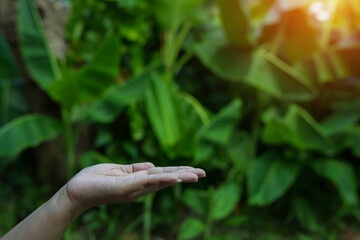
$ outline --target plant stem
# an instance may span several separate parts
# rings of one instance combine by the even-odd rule
[[[174,193],[175,195],[175,199],[179,204],[181,200],[182,190],[182,184],[176,184],[174,187],[175,193]]]
[[[123,236],[134,231],[134,229],[138,227],[138,225],[140,225],[144,218],[144,215],[140,215],[129,224],[128,225],[124,230],[119,239],[121,239],[125,237]]]
[[[211,186],[210,186],[208,191],[209,193],[209,198],[208,213],[206,217],[206,225],[203,239],[205,240],[209,240],[211,237],[212,233],[212,229],[213,221],[212,214],[213,202],[214,188]]]
[[[153,194],[147,194],[149,195],[145,196],[144,207],[144,214],[143,227],[143,231],[144,237],[143,235],[143,240],[150,240],[151,238],[151,224],[152,210],[152,206],[155,193],[151,193]]]
[[[182,193],[182,184],[176,184],[174,187],[174,193],[175,203],[177,207],[175,212],[174,213],[174,221],[175,223],[179,223],[181,221],[182,205],[181,201]],[[180,224],[174,224],[173,227],[174,232],[178,232],[180,226],[178,225]]]
[[[165,82],[169,84],[169,86],[172,84],[173,80],[173,72],[171,67],[166,67],[164,74],[164,78]]]

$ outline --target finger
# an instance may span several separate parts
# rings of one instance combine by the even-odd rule
[[[129,195],[130,198],[133,199],[137,199],[142,197],[150,193],[159,191],[164,189],[170,186],[175,185],[173,184],[161,184],[159,185],[155,185],[147,186],[143,189],[135,192]]]
[[[198,175],[199,178],[205,177],[206,175],[205,171],[201,169],[197,168],[190,167],[186,166],[180,166],[178,167],[157,167],[149,169],[135,173],[135,175],[146,175],[164,173],[178,173],[179,171],[186,172],[191,172],[197,175]]]
[[[129,175],[125,178],[118,178],[119,181],[116,185],[122,186],[125,192],[130,193],[131,193],[144,189],[146,185],[147,186],[165,184],[174,184],[178,183],[179,179],[176,174],[166,173],[158,173],[160,174],[142,175],[135,175],[133,174]]]
[[[195,174],[197,178],[201,178],[206,176],[206,174],[204,170],[197,168],[182,168],[184,169],[179,168],[179,169],[168,173],[176,174],[177,175],[187,173],[191,173],[189,174],[183,175],[186,176],[195,176],[192,174]],[[148,169],[147,171],[149,171]]]
[[[193,169],[192,167],[180,166],[178,167],[156,167],[148,169],[141,171],[136,172],[135,175],[145,175],[156,174],[165,173],[169,173],[181,170],[192,169]]]
[[[149,162],[145,162],[143,163],[138,163],[127,165],[120,165],[123,171],[129,173],[133,173],[137,172],[142,171],[156,167],[153,164]]]
[[[148,174],[167,173],[170,173],[175,171],[191,169],[195,169],[193,167],[185,166],[172,166],[170,167],[157,167],[150,169],[146,170]]]
[[[177,176],[181,181],[182,182],[186,183],[193,182],[197,182],[199,177],[198,176],[198,175],[192,172],[186,171],[179,171],[177,172],[171,173]]]
[[[178,180],[177,181],[162,183],[157,183],[154,181],[150,181],[145,185],[140,188],[140,189],[129,194],[130,199],[137,199],[147,194],[154,192],[159,191],[167,187],[174,185],[179,182],[197,182],[199,177],[195,174],[191,172],[187,172],[183,170],[179,170],[181,171],[174,172],[170,174],[176,176]],[[148,175],[149,179],[150,177],[152,180],[154,175]],[[143,178],[143,175],[140,176]],[[157,175],[161,175],[163,174],[159,174]]]
[[[187,169],[183,170],[180,170],[169,173],[162,173],[146,175],[135,175],[133,176],[135,180],[133,181],[139,181],[141,185],[141,189],[145,188],[145,186],[149,186],[154,185],[172,183],[170,184],[175,184],[179,182],[197,182],[198,178],[197,174],[192,172]]]
[[[206,177],[206,173],[203,169],[197,168],[192,168],[194,169],[189,169],[185,171],[193,173],[195,174],[200,178]]]

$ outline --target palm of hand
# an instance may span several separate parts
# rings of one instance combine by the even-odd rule
[[[129,165],[105,164],[101,164],[86,168],[73,177],[66,186],[66,192],[70,200],[75,208],[85,210],[94,206],[105,204],[117,203],[133,201],[147,194],[175,184],[179,182],[195,182],[200,178],[206,176],[203,170],[190,167],[156,167],[150,163],[140,163]]]

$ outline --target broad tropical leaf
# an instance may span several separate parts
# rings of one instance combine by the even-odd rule
[[[35,6],[34,0],[18,0],[18,19],[17,19],[19,38],[21,47],[21,51],[28,70],[31,76],[34,80],[42,89],[47,90],[50,85],[55,81],[60,78],[60,72],[55,59],[49,47],[48,43],[41,25],[40,18]]]
[[[205,0],[175,0],[171,1],[163,0],[154,0],[152,3],[152,8],[154,11],[155,16],[160,24],[165,28],[174,27],[169,25],[173,24],[178,25],[185,21],[188,17],[189,18],[196,8],[200,6]]]
[[[276,2],[276,0],[264,0],[262,1],[254,2],[250,7],[251,20],[254,22],[258,22],[262,23],[266,17],[266,16]]]
[[[7,83],[11,83],[13,79],[19,77],[19,74],[17,66],[14,58],[11,51],[10,47],[2,33],[1,29],[0,31],[0,80],[0,84]]]
[[[192,159],[196,155],[198,148],[198,144],[197,131],[203,126],[205,122],[209,121],[207,114],[205,110],[202,106],[195,98],[188,94],[184,93],[179,93],[177,97],[177,101],[179,113],[179,121],[181,132],[181,137],[176,146],[174,150],[178,156],[186,157]]]
[[[293,160],[281,160],[279,156],[274,152],[268,152],[257,158],[253,160],[249,168],[248,174],[247,176],[249,200],[249,204],[254,205],[264,206],[269,204],[273,202],[283,196],[293,183],[298,175],[300,165]]]
[[[224,144],[228,141],[235,126],[240,117],[241,113],[242,101],[237,99],[232,102],[223,108],[220,112],[213,116],[211,120],[200,129],[199,134],[199,139],[209,141],[218,144]]]
[[[25,115],[8,123],[0,128],[0,156],[13,156],[19,153],[25,149],[30,147],[34,147],[45,141],[48,141],[53,139],[59,135],[62,129],[62,125],[60,121],[46,116],[38,115]]]
[[[282,22],[283,26],[282,26],[284,34],[283,42],[285,46],[287,56],[291,63],[294,63],[298,61],[306,58],[315,52],[319,49],[318,38],[318,29],[310,21],[308,16],[308,12],[301,9],[296,9],[284,13]],[[303,24],[298,24],[300,22]]]
[[[337,188],[344,202],[349,205],[354,205],[358,204],[357,181],[356,175],[353,168],[350,164],[343,160],[321,160],[312,163],[311,165],[317,174],[327,179],[333,183]]]
[[[225,147],[226,147],[227,150],[230,158],[234,164],[234,167],[236,167],[239,169],[246,171],[247,167],[254,155],[254,141],[248,133],[244,131],[239,131],[235,130],[232,134],[231,137]]]
[[[292,202],[293,208],[297,218],[302,225],[305,228],[315,232],[320,230],[321,228],[320,222],[319,222],[317,214],[316,216],[316,211],[314,208],[306,198],[302,197],[296,197]]]
[[[302,140],[305,146],[310,147],[317,147],[324,143],[325,139],[324,132],[320,124],[304,109],[297,105],[291,105],[286,115],[285,120],[286,125],[290,127]]]
[[[346,133],[348,137],[348,143],[350,146],[354,155],[359,158],[360,156],[360,127],[352,127],[351,129],[350,127]]]
[[[325,119],[323,121],[321,124],[323,129],[326,134],[327,135],[331,135],[344,132],[344,131],[357,123],[360,117],[360,113],[358,110],[360,106],[360,100],[357,100],[352,102],[340,105],[337,111]]]
[[[22,87],[20,83],[20,75],[17,67],[16,62],[12,54],[10,47],[7,42],[0,29],[0,125],[4,124],[15,117],[20,113],[26,112],[27,108],[27,104],[24,103],[24,94],[22,94]],[[19,104],[20,101],[23,104]]]
[[[280,115],[282,114],[277,113],[275,109],[269,109],[263,116],[265,127],[262,133],[262,137],[264,141],[269,144],[282,144],[287,143],[301,149],[316,149],[322,146],[325,142],[325,134],[321,126],[308,112],[299,106],[295,105],[291,105],[285,115],[285,116]]]
[[[180,227],[178,238],[180,240],[184,240],[193,239],[199,236],[205,229],[205,224],[199,220],[195,218],[189,217],[184,221]]]
[[[220,220],[225,218],[229,216],[232,212],[238,203],[242,192],[239,183],[235,182],[230,182],[222,185],[215,191],[213,196],[212,203],[211,214],[213,219],[216,220]]]
[[[202,215],[205,215],[208,209],[208,192],[203,190],[191,189],[186,189],[183,195],[183,200],[185,204],[195,212]]]
[[[81,168],[85,168],[93,165],[107,163],[112,163],[112,160],[95,151],[89,151],[79,157],[79,161]]]
[[[120,85],[116,84],[109,89],[101,99],[91,104],[89,107],[86,115],[92,120],[103,123],[107,123],[112,122],[116,118],[123,108],[125,106],[132,103],[140,100],[145,97],[146,92],[150,86],[151,79],[150,75],[153,70],[151,69],[138,76],[134,77],[124,84]]]
[[[181,133],[180,126],[178,104],[177,106],[175,95],[170,88],[161,78],[158,73],[154,73],[150,76],[152,77],[151,88],[147,91],[146,98],[146,111],[152,127],[160,143],[165,150],[169,150],[176,145],[181,137]]]
[[[231,1],[227,0],[217,0],[220,10],[221,14],[222,22],[228,41],[231,43],[241,47],[246,47],[251,46],[254,42],[254,38],[250,18],[250,12],[248,7],[244,0]]]
[[[357,47],[350,48],[336,48],[314,54],[308,58],[296,64],[293,66],[304,74],[309,78],[322,84],[330,82],[334,82],[339,79],[351,78],[355,76],[359,76],[360,73],[355,65],[353,61],[358,61],[357,57],[356,57],[360,49]]]
[[[120,58],[120,53],[119,49],[120,47],[118,39],[115,35],[110,35],[99,49],[96,54],[92,62],[88,65],[79,70],[69,72],[63,76],[61,80],[57,81],[49,87],[50,94],[54,100],[65,106],[72,106],[91,102],[99,99],[106,90],[114,83],[117,76]]]
[[[317,90],[309,81],[306,77],[266,50],[260,47],[256,50],[242,48],[231,45],[226,41],[220,29],[215,29],[205,34],[194,46],[194,50],[197,55],[204,65],[220,77],[227,80],[244,82],[266,93],[281,99],[286,100],[307,101],[313,99],[317,92]]]

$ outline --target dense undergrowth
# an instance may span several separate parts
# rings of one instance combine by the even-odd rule
[[[76,221],[65,235],[65,239],[157,239],[336,239],[342,236],[356,236],[356,226],[360,219],[360,211],[358,198],[360,142],[359,54],[360,6],[356,0],[332,1],[300,1],[296,4],[280,1],[135,0],[78,0],[69,2],[72,11],[64,37],[68,45],[67,58],[60,60],[54,57],[33,0],[18,0],[17,29],[23,61],[33,81],[55,103],[50,115],[34,113],[28,105],[34,99],[26,98],[26,85],[4,36],[0,35],[0,155],[1,159],[0,234],[4,233],[48,198],[58,186],[47,182],[48,168],[38,158],[40,149],[48,146],[40,143],[52,141],[64,155],[57,160],[68,178],[85,166],[106,162],[125,164],[149,160],[157,165],[190,165],[205,168],[208,178],[192,185],[179,185],[132,203],[118,206],[101,206],[86,213]],[[315,4],[324,7],[316,13]]]

